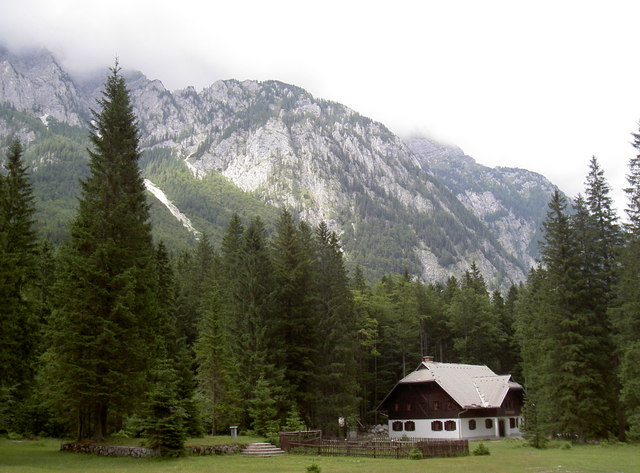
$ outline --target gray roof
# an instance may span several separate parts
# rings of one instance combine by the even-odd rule
[[[420,383],[433,381],[443,388],[462,408],[491,408],[500,407],[506,395],[510,388],[517,388],[522,389],[521,385],[512,381],[510,375],[497,375],[485,365],[454,364],[424,361],[416,370],[405,377],[397,384]]]

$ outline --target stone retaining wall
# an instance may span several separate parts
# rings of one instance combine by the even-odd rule
[[[140,458],[143,457],[158,456],[159,452],[150,448],[122,446],[102,445],[88,443],[70,442],[61,444],[61,451],[77,453],[89,453],[104,456],[112,456],[123,457],[127,456]]]
[[[212,455],[233,454],[241,452],[247,445],[231,444],[233,445],[202,446],[197,446],[187,447],[187,449],[191,454],[198,455]]]
[[[89,443],[68,442],[61,444],[61,451],[76,453],[87,453],[105,456],[113,456],[122,457],[127,456],[140,458],[143,457],[158,456],[159,452],[150,448],[122,446],[100,445]],[[239,453],[246,445],[233,444],[231,445],[201,446],[193,446],[185,448],[190,454],[199,455],[218,455]]]

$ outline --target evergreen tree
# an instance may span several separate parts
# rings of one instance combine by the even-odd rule
[[[224,290],[224,319],[228,325],[230,346],[237,365],[242,367],[233,381],[239,392],[241,416],[237,424],[249,428],[254,420],[250,408],[252,400],[259,395],[256,384],[261,377],[269,384],[273,396],[282,402],[282,390],[287,391],[283,375],[283,368],[277,364],[277,353],[283,349],[275,332],[276,324],[274,310],[274,287],[272,263],[266,237],[266,231],[260,218],[256,216],[242,234],[237,248],[230,248],[236,254],[223,254],[223,261],[235,260],[238,264],[230,273],[225,275]],[[227,235],[231,235],[231,230],[237,235],[237,230],[228,229]]]
[[[465,285],[452,299],[446,310],[453,337],[453,351],[456,363],[485,364],[497,369],[500,348],[504,340],[498,317],[492,309],[490,298],[487,292],[479,293],[479,281],[472,278],[473,284]]]
[[[177,320],[179,335],[185,338],[187,346],[191,349],[198,335],[198,327],[204,310],[209,289],[215,284],[216,269],[219,264],[217,255],[206,234],[202,234],[199,239],[195,248],[192,252],[182,254],[178,266],[178,274],[177,278],[179,287]]]
[[[637,335],[640,331],[640,133],[633,134],[633,145],[637,153],[629,161],[629,172],[627,176],[628,187],[624,189],[627,195],[628,203],[626,210],[628,221],[625,225],[626,239],[619,258],[617,296],[610,311],[615,331],[615,339],[620,362],[619,379],[621,386],[621,400],[624,411],[625,423],[624,427],[629,437],[635,439],[640,438],[640,405],[637,398],[638,380],[640,376],[640,371],[638,363],[640,359],[640,345],[637,340]]]
[[[376,409],[377,391],[377,361],[380,354],[378,350],[379,336],[378,323],[373,314],[371,298],[371,292],[364,279],[359,277],[357,268],[352,285],[353,311],[356,322],[358,341],[357,366],[357,383],[360,388],[360,402],[359,415],[364,423],[372,423],[376,422],[377,413]]]
[[[252,419],[252,427],[256,434],[266,436],[276,433],[279,429],[278,412],[279,414],[278,403],[270,381],[261,376],[256,381],[253,395],[249,402],[249,414]]]
[[[632,144],[636,151],[636,155],[630,158],[628,165],[629,171],[627,178],[628,186],[624,190],[628,199],[628,205],[625,210],[629,221],[625,226],[628,232],[637,238],[640,234],[640,132],[632,134],[633,140]]]
[[[349,284],[342,256],[342,251],[337,235],[329,229],[322,221],[316,229],[317,246],[317,291],[321,296],[318,307],[319,312],[320,348],[321,357],[318,366],[318,397],[316,403],[316,424],[325,431],[329,431],[336,426],[336,419],[341,416],[347,418],[356,416],[358,409],[358,395],[359,388],[356,383],[358,340]]]
[[[516,305],[519,295],[519,288],[515,285],[511,285],[507,294],[507,297],[498,313],[501,329],[506,338],[505,343],[499,354],[500,362],[500,373],[511,374],[517,380],[521,381],[521,368],[520,364],[521,360],[518,345],[515,335]],[[495,309],[496,305],[497,299],[495,295],[492,300]],[[502,299],[500,294],[500,301]]]
[[[447,290],[451,292],[445,297],[445,288],[442,284],[429,285],[423,288],[424,294],[419,300],[421,307],[420,312],[424,315],[422,325],[422,355],[433,355],[437,361],[444,362],[453,361],[453,349],[452,345],[454,337],[451,328],[447,314],[447,304],[450,303],[454,296],[459,291],[455,277],[449,280],[453,285]]]
[[[22,161],[22,147],[19,141],[15,139],[9,148],[5,165],[6,175],[0,174],[0,396],[3,406],[12,405],[11,412],[0,416],[8,421],[15,418],[16,406],[12,404],[17,401],[23,401],[28,394],[30,382],[33,378],[39,330],[39,322],[34,312],[36,308],[28,294],[32,281],[36,278],[37,256],[37,237],[33,228],[35,207],[33,194],[26,167]],[[9,427],[0,424],[0,429]]]
[[[601,362],[602,356],[600,349],[608,346],[607,335],[595,311],[585,301],[584,252],[577,243],[579,225],[566,214],[566,200],[557,190],[552,197],[547,218],[544,223],[545,239],[541,246],[542,259],[545,266],[544,271],[536,274],[536,290],[522,303],[526,309],[520,316],[519,327],[524,371],[527,387],[535,397],[537,426],[548,433],[570,435],[582,440],[605,437],[612,431],[614,404],[611,399],[607,374],[611,367]],[[579,210],[578,215],[585,213]]]
[[[590,163],[590,168],[586,179],[585,200],[589,216],[589,233],[592,235],[584,240],[593,244],[593,248],[588,248],[588,254],[593,273],[587,275],[590,292],[594,308],[602,318],[606,321],[606,310],[613,297],[613,292],[617,274],[615,266],[618,254],[622,245],[622,233],[617,222],[618,218],[610,194],[610,188],[604,177],[604,172],[600,167],[594,156]]]
[[[156,251],[156,268],[158,293],[156,297],[157,305],[157,318],[152,331],[156,336],[157,353],[152,358],[161,360],[163,356],[170,360],[170,368],[174,370],[177,377],[176,388],[185,419],[185,427],[189,435],[198,437],[201,433],[200,418],[194,397],[195,393],[195,381],[192,369],[193,357],[187,346],[186,337],[181,333],[178,322],[178,309],[177,305],[178,295],[178,290],[170,257],[165,245],[161,240]]]
[[[204,397],[204,416],[211,425],[210,430],[212,436],[222,432],[227,426],[237,424],[241,417],[239,401],[240,395],[236,383],[240,376],[240,363],[229,339],[230,332],[224,323],[222,297],[217,283],[209,289],[205,307],[200,324],[198,338],[194,346],[198,365],[198,381],[199,389]]]
[[[49,320],[49,349],[45,356],[49,399],[62,411],[72,412],[78,440],[91,436],[98,440],[108,435],[110,422],[129,413],[145,391],[149,349],[153,344],[154,337],[147,329],[149,321],[156,319],[156,280],[148,210],[144,183],[137,165],[140,157],[137,127],[125,81],[116,62],[106,81],[99,112],[93,111],[90,139],[94,149],[90,151],[89,177],[82,182],[82,192],[76,216],[70,226],[70,240],[61,251],[60,269],[56,286],[56,307]]]
[[[532,269],[528,277],[527,283],[520,292],[518,299],[515,305],[515,338],[519,348],[522,361],[522,370],[526,383],[523,413],[527,415],[523,427],[524,436],[533,447],[540,448],[544,446],[550,430],[547,419],[553,416],[552,384],[553,380],[551,375],[552,363],[552,358],[545,355],[553,348],[554,340],[547,336],[555,322],[553,315],[554,310],[546,296],[546,272],[543,268]]]
[[[275,321],[274,336],[278,338],[279,343],[273,339],[279,364],[284,367],[284,375],[290,390],[290,397],[294,403],[302,408],[305,417],[309,419],[311,411],[311,399],[316,396],[312,373],[318,359],[318,342],[319,336],[317,315],[314,305],[317,299],[313,277],[313,250],[312,243],[296,225],[291,215],[287,210],[283,210],[276,226],[276,232],[271,242],[274,284]]]
[[[181,402],[178,385],[179,377],[175,370],[171,367],[173,361],[161,356],[151,374],[152,386],[145,404],[144,421],[144,430],[148,447],[159,450],[162,456],[176,457],[183,456],[185,452],[184,444],[187,437],[185,420],[187,416]]]

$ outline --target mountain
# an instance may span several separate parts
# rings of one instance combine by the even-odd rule
[[[548,208],[549,197],[556,187],[542,175],[523,169],[504,167],[489,168],[478,163],[457,147],[444,145],[426,137],[410,137],[404,141],[417,157],[423,170],[431,173],[456,195],[463,205],[484,223],[498,239],[503,248],[530,267],[535,265],[539,255],[537,242],[542,239],[541,222],[545,219]]]
[[[170,92],[157,80],[150,80],[138,71],[125,73],[138,118],[144,155],[140,163],[153,199],[152,215],[156,235],[176,249],[191,244],[201,231],[217,242],[233,211],[247,219],[257,215],[272,223],[283,206],[315,225],[323,220],[340,234],[348,263],[361,265],[370,278],[405,270],[428,281],[440,281],[451,275],[460,276],[474,260],[493,288],[523,280],[537,252],[536,238],[541,219],[539,201],[553,186],[541,176],[522,170],[481,167],[459,150],[425,138],[402,139],[380,124],[338,103],[316,98],[299,87],[275,81],[219,81],[200,91],[190,88]],[[23,140],[32,169],[43,232],[55,240],[64,238],[64,223],[73,212],[78,178],[86,174],[86,122],[102,87],[104,73],[88,78],[72,78],[46,50],[17,55],[0,48],[0,143],[3,147],[16,135]]]

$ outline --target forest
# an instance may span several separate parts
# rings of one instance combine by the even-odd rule
[[[475,263],[459,277],[428,285],[407,273],[386,275],[371,283],[359,269],[347,271],[339,237],[323,223],[313,227],[283,208],[271,230],[259,216],[244,220],[235,213],[217,247],[203,234],[195,247],[172,254],[163,241],[153,241],[147,198],[139,167],[139,133],[124,80],[117,65],[111,71],[90,130],[89,174],[83,177],[79,204],[66,229],[69,238],[55,245],[37,233],[33,187],[18,139],[9,147],[0,177],[0,432],[101,440],[114,434],[145,437],[169,454],[177,454],[187,436],[227,432],[230,425],[268,437],[281,429],[320,428],[329,436],[338,434],[338,417],[359,430],[387,421],[375,409],[395,383],[419,364],[422,355],[433,355],[436,361],[487,365],[499,374],[510,374],[525,387],[525,432],[532,444],[542,447],[547,439],[558,436],[579,442],[611,438],[638,440],[640,432],[640,134],[633,134],[638,155],[629,162],[627,222],[620,223],[609,196],[610,190],[596,157],[591,160],[584,193],[570,204],[558,190],[550,197],[539,266],[532,268],[526,282],[511,287],[505,294],[490,292]]]

